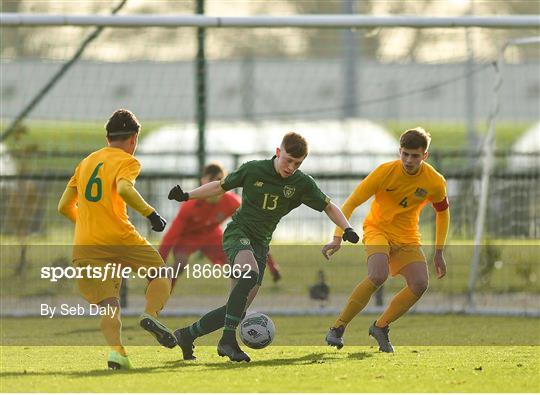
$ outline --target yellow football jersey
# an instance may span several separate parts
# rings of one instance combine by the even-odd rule
[[[134,184],[141,168],[139,161],[129,154],[121,149],[112,147],[105,147],[91,154],[80,162],[67,186],[77,188],[77,213],[74,242],[75,246],[138,246],[150,244],[136,230],[130,221],[127,213],[126,204],[117,192],[117,184],[119,180],[124,179]],[[74,259],[88,257],[83,248],[74,248]]]
[[[428,163],[423,162],[418,172],[413,175],[408,174],[404,169],[400,160],[382,164],[369,174],[356,188],[343,205],[342,210],[348,219],[352,215],[353,210],[374,195],[375,197],[371,205],[370,210],[364,221],[364,227],[374,227],[385,233],[393,243],[408,244],[419,244],[421,239],[418,225],[421,209],[430,202],[435,204],[443,201],[446,197],[446,183],[444,177],[440,174]],[[341,236],[342,232],[336,229],[335,235]]]

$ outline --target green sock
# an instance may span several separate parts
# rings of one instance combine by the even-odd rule
[[[247,298],[250,292],[257,283],[258,273],[254,271],[250,271],[246,274],[243,272],[238,282],[232,291],[227,302],[224,326],[224,337],[226,332],[231,332],[235,333],[237,327],[241,320],[246,306]]]
[[[223,340],[227,343],[235,342],[236,340],[236,331],[227,327],[225,327],[223,332],[222,339]]]
[[[223,327],[224,325],[226,309],[225,305],[209,312],[202,317],[197,321],[191,325],[187,327],[182,329],[182,334],[188,336],[192,339],[196,339],[198,337],[203,336]]]

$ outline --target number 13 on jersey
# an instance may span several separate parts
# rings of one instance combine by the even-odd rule
[[[278,195],[268,194],[270,193],[265,193],[264,196],[263,205],[262,203],[262,208],[268,210],[272,210],[276,209],[279,197]]]

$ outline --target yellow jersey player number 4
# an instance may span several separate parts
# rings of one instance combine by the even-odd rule
[[[449,222],[449,208],[444,177],[426,162],[431,135],[423,129],[418,127],[405,131],[400,138],[399,159],[380,165],[361,182],[343,204],[342,211],[348,219],[355,209],[373,196],[375,196],[363,225],[363,241],[367,258],[367,277],[357,285],[351,294],[346,306],[327,334],[326,341],[330,345],[339,348],[343,348],[343,336],[346,326],[368,303],[372,295],[386,280],[389,274],[393,276],[401,275],[405,280],[406,286],[394,296],[386,310],[369,328],[369,335],[377,340],[381,352],[394,352],[388,336],[389,324],[405,314],[420,298],[428,287],[428,274],[426,258],[420,244],[419,219],[422,208],[430,202],[436,212],[436,245],[434,257],[434,266],[438,279],[444,278],[446,271],[446,264],[443,253]],[[339,250],[343,232],[336,228],[333,240],[324,246],[322,252],[327,259]]]

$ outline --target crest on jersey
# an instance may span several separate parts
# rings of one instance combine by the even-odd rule
[[[289,185],[285,185],[287,186],[284,186],[283,193],[286,198],[290,198],[294,195],[295,191],[295,187]]]
[[[416,197],[421,198],[425,198],[427,194],[427,191],[421,188],[417,188],[414,194]]]

